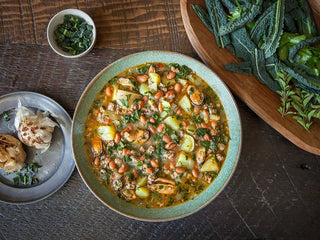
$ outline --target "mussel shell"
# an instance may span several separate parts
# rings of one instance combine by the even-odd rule
[[[134,200],[136,197],[136,195],[133,190],[124,189],[123,188],[120,192],[123,198],[128,201]]]
[[[134,144],[140,144],[144,143],[149,140],[150,136],[150,132],[146,129],[138,129],[140,130],[136,130],[126,133],[125,132],[124,138],[128,141],[133,143]]]
[[[206,97],[205,96],[198,88],[193,85],[191,85],[187,88],[187,92],[191,101],[192,105],[197,106],[195,107],[200,107],[204,105],[206,101]]]
[[[93,138],[91,142],[91,146],[92,152],[95,157],[98,157],[104,154],[105,148],[104,150],[104,145],[101,139],[99,138]]]

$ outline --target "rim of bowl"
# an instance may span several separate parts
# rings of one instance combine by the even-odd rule
[[[96,39],[96,29],[95,24],[92,18],[85,12],[81,10],[77,9],[65,9],[55,14],[50,20],[47,27],[47,40],[52,50],[59,55],[64,57],[67,58],[77,58],[85,55],[91,51],[95,43]],[[58,16],[63,15],[67,15],[65,14],[70,14],[75,15],[82,18],[89,24],[93,26],[92,32],[93,30],[92,42],[88,49],[81,53],[76,55],[72,55],[69,53],[62,50],[56,43],[55,39],[50,36],[50,34],[54,32],[55,28],[58,25],[53,25],[53,22]],[[75,13],[70,13],[73,12]]]
[[[242,148],[242,124],[238,107],[232,94],[228,87],[220,77],[206,65],[198,60],[186,55],[180,53],[168,51],[154,50],[155,51],[144,51],[128,55],[121,58],[113,62],[99,72],[89,83],[82,93],[79,99],[75,109],[73,118],[71,134],[72,148],[74,156],[75,163],[78,171],[83,181],[87,187],[96,198],[106,206],[116,212],[126,217],[137,220],[149,222],[162,222],[176,220],[186,217],[192,214],[197,212],[205,207],[215,199],[225,188],[233,175],[238,164]],[[114,207],[108,203],[96,192],[91,188],[77,160],[76,152],[74,144],[74,125],[77,118],[80,107],[84,100],[85,95],[104,73],[117,64],[122,61],[128,58],[142,54],[148,54],[148,53],[152,54],[153,53],[172,54],[180,56],[196,62],[217,77],[229,95],[232,100],[232,104],[236,111],[236,115],[239,120],[239,142],[235,159],[234,163],[231,169],[229,174],[226,179],[216,192],[210,197],[200,206],[184,213],[176,215],[172,217],[158,218],[148,218],[136,216],[121,210]],[[108,192],[109,190],[106,188]],[[160,210],[163,208],[159,208]]]

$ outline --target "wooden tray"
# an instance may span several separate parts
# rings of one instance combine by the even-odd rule
[[[217,73],[220,77],[238,97],[248,105],[255,113],[286,138],[297,146],[313,154],[320,155],[320,121],[316,119],[310,128],[310,132],[307,131],[289,115],[283,118],[277,110],[280,105],[280,99],[279,95],[273,92],[267,87],[259,82],[254,76],[249,76],[226,71],[223,65],[233,62],[241,62],[238,58],[233,55],[230,50],[218,48],[214,36],[207,29],[192,9],[191,4],[197,4],[205,7],[205,0],[181,0],[180,3],[183,22],[190,41],[196,51],[201,58],[213,71]],[[313,3],[317,5],[316,0]]]

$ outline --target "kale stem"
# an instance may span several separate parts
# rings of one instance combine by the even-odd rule
[[[240,11],[240,15],[242,12],[242,10],[240,5],[238,1],[239,0],[236,0],[236,3]]]

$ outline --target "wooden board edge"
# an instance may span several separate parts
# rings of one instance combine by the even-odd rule
[[[255,105],[247,102],[241,97],[243,96],[238,96],[241,100],[245,102],[248,107],[253,111],[269,125],[277,131],[283,136],[295,145],[300,148],[306,151],[316,155],[320,155],[320,146],[314,146],[307,143],[300,138],[291,131],[283,127],[284,126],[275,120],[272,124],[270,119],[260,113]],[[201,44],[190,23],[190,20],[188,12],[188,0],[180,0],[180,7],[183,23],[188,37],[191,44],[204,63],[211,68],[209,63],[205,60],[211,57],[210,56],[206,56],[206,52],[198,46],[202,45]],[[195,41],[199,42],[197,45]],[[233,93],[232,89],[231,90]]]

